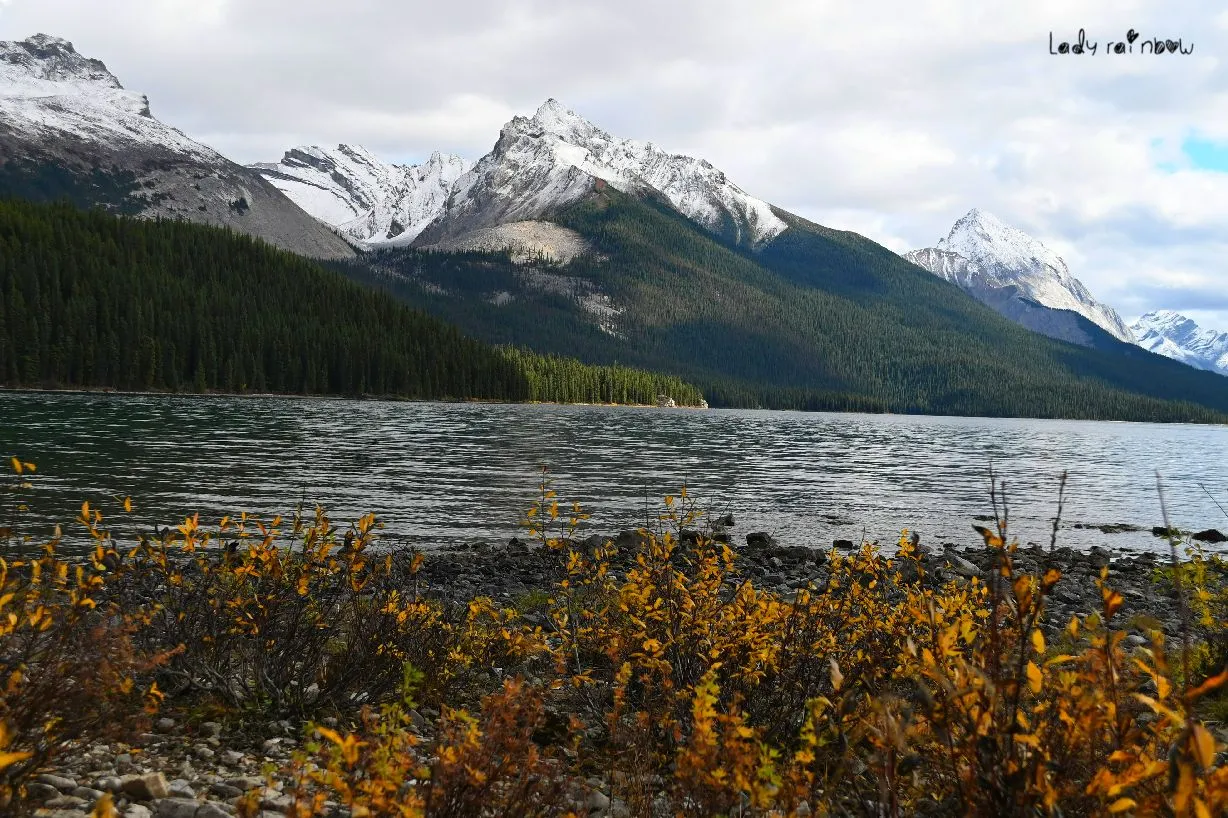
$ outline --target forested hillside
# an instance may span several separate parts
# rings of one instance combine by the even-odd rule
[[[1051,340],[1015,325],[956,288],[864,238],[792,219],[790,229],[759,252],[724,244],[662,204],[605,190],[555,215],[555,221],[584,235],[594,251],[566,265],[539,264],[527,271],[504,254],[451,254],[398,250],[383,251],[346,267],[350,276],[383,287],[487,340],[576,355],[587,362],[619,362],[671,372],[698,384],[715,405],[980,415],[1152,420],[1219,420],[1228,412],[1228,382],[1127,345],[1109,354]],[[584,305],[594,292],[608,297],[611,310],[601,321]]]
[[[151,390],[373,395],[425,398],[651,403],[663,392],[682,404],[697,405],[703,396],[679,379],[621,367],[585,367],[573,360],[487,345],[376,290],[360,286],[316,264],[244,236],[181,222],[137,220],[78,210],[71,206],[0,200],[0,383],[8,386],[87,387]]]

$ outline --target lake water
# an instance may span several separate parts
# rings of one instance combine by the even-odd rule
[[[1215,426],[755,411],[419,403],[309,399],[97,395],[0,392],[0,456],[15,454],[39,465],[27,526],[72,520],[83,499],[114,509],[122,496],[132,495],[137,511],[118,530],[177,522],[197,511],[205,523],[242,510],[269,516],[290,511],[299,502],[324,504],[338,522],[376,511],[392,540],[427,547],[464,542],[505,540],[517,534],[518,515],[532,502],[542,463],[549,467],[561,500],[579,500],[592,515],[590,530],[606,534],[643,523],[646,498],[652,515],[661,508],[660,498],[686,484],[691,496],[714,513],[733,512],[738,541],[749,531],[768,531],[784,544],[822,545],[863,536],[893,543],[902,527],[920,532],[923,542],[972,544],[974,517],[990,514],[989,469],[1005,480],[1013,532],[1023,541],[1048,543],[1062,471],[1069,471],[1060,543],[1082,548],[1097,544],[1120,550],[1157,549],[1165,544],[1145,532],[1107,534],[1081,525],[1125,523],[1149,528],[1162,522],[1154,472],[1161,472],[1171,521],[1182,528],[1228,528],[1228,519],[1214,501],[1228,507],[1228,429]]]

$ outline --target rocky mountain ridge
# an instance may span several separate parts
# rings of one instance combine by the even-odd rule
[[[1138,339],[1138,344],[1151,351],[1182,362],[1197,368],[1228,375],[1228,334],[1199,326],[1196,322],[1181,314],[1170,310],[1157,310],[1141,316],[1131,327]]]
[[[153,116],[147,96],[124,88],[103,62],[80,55],[69,41],[41,33],[25,40],[0,42],[0,193],[34,199],[67,197],[85,204],[140,216],[178,218],[235,229],[304,255],[323,258],[352,257],[353,249],[340,237],[299,208],[259,174],[236,164]]]
[[[1096,333],[1081,322],[1079,316],[1119,341],[1133,344],[1135,336],[1114,309],[1097,301],[1083,284],[1071,274],[1064,260],[1038,240],[1018,229],[1007,225],[993,215],[975,208],[955,222],[947,237],[939,240],[936,246],[907,252],[904,257],[943,279],[955,284],[1006,316],[1038,332],[1085,346],[1099,346]]]
[[[252,166],[311,214],[369,246],[408,244],[431,245],[460,239],[468,233],[507,224],[542,220],[605,184],[623,192],[659,197],[692,221],[739,244],[759,247],[788,228],[771,205],[748,194],[707,161],[665,152],[649,142],[616,138],[551,98],[530,117],[517,116],[505,125],[493,149],[470,167],[458,158],[436,154],[421,166],[384,165],[364,149],[340,146],[335,151],[314,147],[294,148],[279,163],[262,163]],[[395,184],[397,173],[422,179],[418,184]],[[398,214],[395,225],[386,214]]]

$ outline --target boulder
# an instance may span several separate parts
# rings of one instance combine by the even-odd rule
[[[772,536],[766,532],[751,532],[746,535],[747,546],[753,548],[765,548],[775,546],[776,542]]]
[[[1228,536],[1216,529],[1207,529],[1193,534],[1193,539],[1203,542],[1219,544],[1228,540]]]
[[[164,775],[160,772],[141,775],[132,775],[126,776],[122,779],[121,788],[122,792],[136,800],[145,801],[167,798],[170,794],[169,785]]]
[[[1108,565],[1110,561],[1110,551],[1099,546],[1092,546],[1089,552],[1089,560],[1090,564],[1098,568]]]
[[[61,775],[49,774],[41,774],[35,779],[38,783],[50,786],[62,793],[70,793],[78,787],[78,783],[73,779]]]
[[[971,578],[979,575],[980,569],[972,562],[952,551],[945,552],[944,558],[953,571],[964,578]]]
[[[620,532],[614,541],[618,549],[623,550],[630,550],[644,546],[650,539],[649,533],[643,529],[628,529]]]
[[[160,801],[157,806],[155,815],[159,818],[194,818],[200,806],[200,802],[194,799],[178,798],[167,798]]]

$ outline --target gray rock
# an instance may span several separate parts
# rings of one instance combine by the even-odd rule
[[[776,546],[776,542],[772,536],[766,532],[751,532],[746,535],[747,546],[753,548],[763,548]]]
[[[176,723],[174,719],[168,717],[164,717],[157,720],[155,724],[155,729],[160,733],[170,733],[175,729]]]
[[[174,797],[192,799],[196,799],[196,793],[187,780],[181,779],[175,779],[170,781],[168,786],[170,796]]]
[[[610,798],[599,790],[595,790],[589,794],[587,801],[587,806],[590,814],[604,815],[608,810],[610,806]]]
[[[204,802],[198,808],[195,814],[194,818],[232,818],[233,813],[227,810],[225,806],[214,802]]]
[[[73,790],[70,795],[83,799],[91,805],[104,795],[104,791],[87,787],[80,786]]]
[[[82,798],[69,795],[62,795],[49,800],[44,803],[44,808],[51,809],[84,809],[90,807],[91,803]]]
[[[116,776],[106,776],[98,778],[94,782],[94,788],[112,793],[119,793],[122,789],[122,779]]]
[[[36,781],[27,786],[27,795],[33,801],[39,802],[58,797],[61,793],[56,787]]]
[[[61,793],[68,793],[77,788],[78,784],[74,779],[65,776],[53,774],[41,774],[34,779],[38,783],[44,784],[53,787]]]
[[[278,811],[282,813],[291,805],[292,801],[291,797],[276,790],[271,788],[265,788],[262,794],[260,805],[262,809]]]
[[[241,764],[244,759],[244,754],[240,752],[232,750],[227,750],[222,753],[222,760],[227,764],[233,766],[237,766]]]
[[[232,799],[241,796],[246,790],[226,782],[216,782],[210,786],[209,792],[223,799]]]
[[[955,573],[964,578],[971,578],[979,575],[980,569],[972,562],[960,556],[953,551],[948,551],[944,556],[945,561]]]
[[[166,798],[158,802],[155,815],[159,818],[195,818],[201,803],[194,799],[178,798]]]
[[[127,807],[123,813],[123,818],[152,818],[152,813],[150,809],[144,805],[134,804]]]
[[[222,729],[222,724],[215,722],[205,722],[200,725],[200,734],[205,737],[217,737],[221,735]]]
[[[224,783],[232,787],[234,787],[244,792],[264,786],[264,780],[260,778],[252,776],[241,776],[232,778],[226,779]]]

